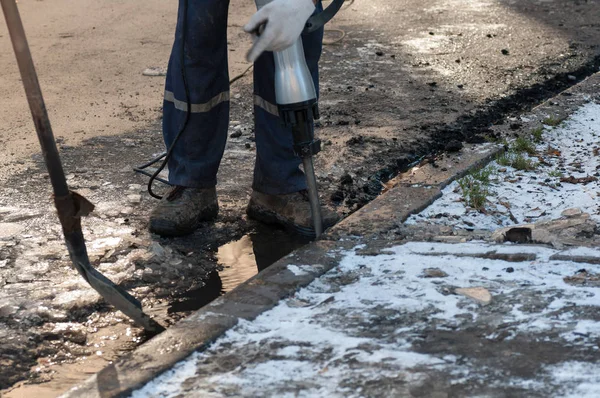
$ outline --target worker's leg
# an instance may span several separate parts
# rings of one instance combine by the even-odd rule
[[[163,132],[166,146],[169,148],[188,119],[185,128],[176,144],[168,164],[169,170],[169,181],[174,185],[203,188],[214,187],[216,183],[216,176],[226,142],[229,117],[229,86],[227,52],[227,24],[228,0],[180,0],[176,33],[167,75],[163,115]],[[191,103],[191,113],[187,114],[187,102]],[[185,12],[184,1],[187,1],[187,16]],[[182,50],[184,61],[182,66]],[[185,66],[185,77],[183,72]]]
[[[254,69],[254,104],[257,153],[254,175],[253,189],[259,192],[267,194],[285,194],[299,191],[306,188],[305,178],[299,167],[301,160],[294,154],[292,135],[290,129],[284,127],[278,115],[275,97],[274,80],[274,62],[272,53],[266,52],[256,61]],[[322,49],[323,29],[302,36],[306,60],[318,92],[319,81],[318,64]]]
[[[168,163],[169,180],[175,187],[168,192],[151,214],[150,221],[150,231],[166,236],[181,235],[193,232],[201,222],[215,218],[218,211],[218,206],[215,189],[217,173],[226,142],[229,117],[229,85],[227,55],[227,24],[228,0],[180,0],[175,38],[168,69],[163,107],[163,135],[168,149],[181,132]]]

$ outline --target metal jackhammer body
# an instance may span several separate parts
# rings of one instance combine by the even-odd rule
[[[323,233],[321,209],[316,178],[314,169],[313,158],[321,149],[321,142],[314,135],[314,120],[319,118],[316,89],[305,59],[303,48],[302,39],[298,38],[294,44],[286,50],[274,53],[275,67],[275,80],[276,100],[282,121],[292,132],[295,152],[302,160],[307,183],[307,187],[316,239]]]

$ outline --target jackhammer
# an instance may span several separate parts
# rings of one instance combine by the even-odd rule
[[[293,45],[286,50],[274,52],[275,70],[275,84],[276,100],[281,120],[284,125],[292,131],[294,146],[294,152],[302,159],[316,238],[318,239],[323,231],[322,216],[317,183],[314,169],[313,158],[321,149],[321,141],[315,138],[314,129],[314,120],[319,120],[318,99],[314,83],[305,59],[302,40],[300,36]],[[345,0],[334,0],[326,9],[310,18],[307,22],[304,32],[309,33],[319,29],[338,13]],[[258,10],[274,0],[255,0]],[[259,36],[264,25],[255,32]]]

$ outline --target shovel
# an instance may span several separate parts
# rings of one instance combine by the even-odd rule
[[[22,23],[15,0],[0,0],[16,57],[31,112],[53,189],[54,193],[54,200],[63,231],[70,258],[74,266],[87,282],[109,303],[129,317],[136,323],[151,333],[159,333],[165,330],[162,326],[152,319],[142,311],[140,302],[123,289],[115,284],[92,267],[89,260],[81,227],[81,218],[91,212],[94,206],[82,196],[69,190],[56,145],[29,48]]]

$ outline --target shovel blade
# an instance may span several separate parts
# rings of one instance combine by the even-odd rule
[[[144,313],[139,302],[125,290],[114,283],[93,268],[87,269],[87,279],[90,286],[98,292],[106,301],[129,317],[137,324],[141,326],[147,331],[151,333],[158,334],[166,329]]]

